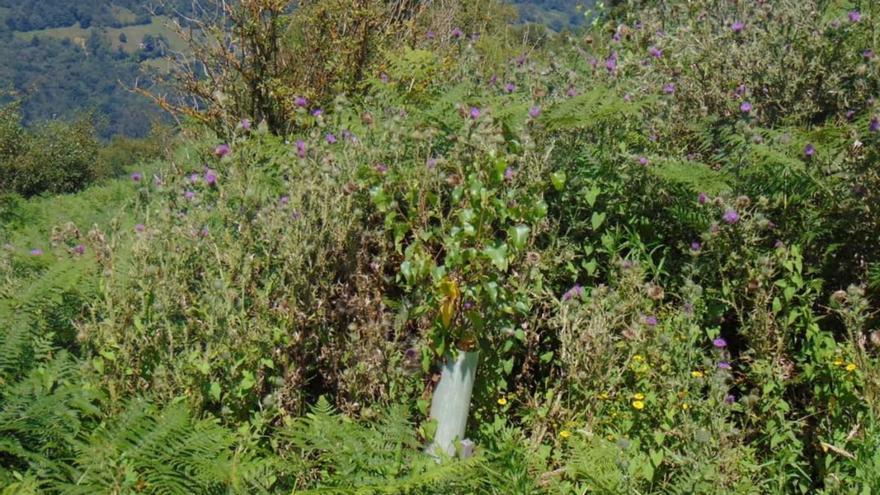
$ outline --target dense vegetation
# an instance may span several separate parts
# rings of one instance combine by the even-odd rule
[[[719,1],[613,3],[581,34],[554,34],[514,25],[493,0],[439,3],[369,0],[310,1],[292,14],[281,0],[229,2],[228,16],[200,28],[233,44],[191,39],[202,66],[180,66],[173,74],[195,103],[167,107],[189,117],[161,161],[131,156],[124,179],[104,181],[76,194],[36,197],[0,196],[0,484],[7,493],[545,493],[866,494],[880,491],[880,195],[880,73],[875,36],[880,16],[872,5],[796,0],[742,4]],[[423,453],[437,426],[427,415],[441,363],[462,349],[481,353],[467,436],[477,445],[473,456],[435,459]],[[29,138],[0,140],[1,152],[31,141],[36,154],[65,133],[33,131]],[[3,135],[27,135],[7,109]]]

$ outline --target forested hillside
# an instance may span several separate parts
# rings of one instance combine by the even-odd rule
[[[219,15],[190,19],[193,34],[175,40],[191,57],[163,61],[169,85],[143,94],[173,114],[175,126],[140,139],[99,140],[100,120],[90,116],[23,126],[26,99],[0,107],[0,495],[61,494],[740,495],[866,495],[880,493],[880,9],[868,2],[801,0],[761,2],[635,0],[597,5],[580,30],[558,32],[519,21],[516,6],[496,0],[302,0],[202,0]],[[107,49],[108,39],[93,35],[71,53],[87,60],[158,64],[141,52]],[[54,61],[66,43],[14,35],[10,43]],[[74,58],[65,61],[65,91],[107,77],[78,73]]]

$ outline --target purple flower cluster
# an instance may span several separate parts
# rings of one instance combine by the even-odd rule
[[[580,298],[583,297],[584,291],[583,287],[579,284],[575,284],[574,286],[567,291],[562,295],[562,301],[568,301],[576,297]]]
[[[218,158],[222,158],[226,156],[231,152],[231,147],[227,144],[222,144],[218,146],[217,146],[214,151],[214,155],[218,157]]]
[[[805,156],[809,157],[813,157],[814,156],[816,152],[816,148],[815,147],[812,143],[808,143],[804,148],[804,152]]]
[[[737,223],[740,219],[740,215],[736,211],[732,209],[727,209],[722,216],[722,220],[726,223],[731,225]]]
[[[606,58],[605,66],[606,70],[611,73],[615,72],[617,68],[618,60],[618,55],[615,50],[607,60]]]

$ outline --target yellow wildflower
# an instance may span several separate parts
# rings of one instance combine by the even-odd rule
[[[633,356],[633,360],[639,362],[643,361],[644,359],[645,358],[641,355],[637,354]]]
[[[856,364],[852,363],[850,363],[846,365],[845,369],[849,372],[853,372],[858,368]]]
[[[691,372],[691,376],[695,378],[702,378],[704,375],[703,371],[695,370]]]
[[[613,441],[615,439],[614,435],[610,434],[609,433],[606,437],[607,440],[609,441]]]
[[[637,393],[633,395],[633,398],[637,400],[644,400],[645,396],[641,393]]]
[[[645,403],[641,400],[636,400],[632,402],[632,407],[636,409],[636,410],[640,410],[644,409],[645,405]]]
[[[687,410],[689,410],[689,406],[690,407],[688,403],[683,403],[681,406],[682,409],[686,411]]]
[[[598,398],[601,400],[607,400],[611,397],[610,396],[607,392],[602,392],[604,393],[599,394]]]
[[[567,430],[563,430],[561,431],[560,431],[559,435],[562,439],[566,439],[570,437],[571,436],[571,432]]]
[[[833,364],[836,366],[840,366],[844,364],[844,360],[842,358],[838,357],[834,360]]]
[[[506,405],[508,401],[507,400],[505,397],[500,397],[497,401],[498,404],[502,406]]]

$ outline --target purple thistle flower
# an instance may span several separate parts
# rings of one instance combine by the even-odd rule
[[[83,255],[85,252],[85,246],[81,244],[79,244],[73,248],[74,253],[78,255]]]
[[[854,117],[856,112],[854,110],[850,110],[846,112],[845,115],[846,120],[851,121],[852,121]]]
[[[312,111],[312,115],[315,117],[319,117],[319,116],[323,115],[323,110],[320,108],[318,108]]]
[[[463,309],[467,311],[473,309],[474,305],[474,304],[472,301],[468,300],[463,303]]]
[[[514,171],[512,167],[507,167],[504,173],[504,177],[507,181],[508,180],[512,179],[514,176]]]
[[[301,140],[297,140],[296,142],[297,154],[299,158],[306,158],[307,151],[305,142]]]
[[[240,125],[243,130],[248,131],[250,130],[251,126],[251,121],[246,118],[241,120]]]
[[[657,317],[652,315],[653,316],[648,316],[644,318],[644,323],[649,326],[652,327],[656,326],[658,324],[658,320]]]
[[[426,165],[429,170],[432,170],[436,168],[437,160],[436,158],[428,158],[426,162]]]
[[[480,117],[481,113],[479,108],[475,107],[471,107],[470,112],[470,118],[474,120],[478,119]]]
[[[434,40],[436,36],[434,31],[430,30],[426,32],[426,38],[429,40]]]
[[[384,72],[380,74],[380,79],[382,83],[387,84],[389,80],[388,75]]]
[[[731,30],[735,33],[740,33],[745,27],[744,23],[743,23],[739,21],[735,21],[731,26]]]
[[[210,186],[216,185],[218,177],[216,172],[208,168],[206,168],[204,175],[204,179],[206,183]]]
[[[621,36],[619,31],[618,31],[613,34],[612,39],[615,42],[620,42],[621,40]]]
[[[131,175],[131,177],[132,181],[136,182],[140,182],[143,178],[143,176],[141,172],[133,172]]]
[[[804,149],[804,153],[807,157],[811,157],[815,155],[816,151],[815,147],[812,143],[808,143],[805,147]]]
[[[873,58],[874,56],[874,51],[869,49],[862,52],[862,56],[867,60],[869,60]]]
[[[729,394],[725,397],[725,403],[728,403],[726,404],[731,405],[735,403],[736,401],[735,395]]]
[[[334,144],[337,142],[337,138],[331,133],[327,133],[325,137],[326,142],[329,144]]]
[[[675,84],[673,83],[669,83],[665,85],[664,84],[663,90],[666,94],[670,94],[671,95],[675,93]]]
[[[574,86],[569,86],[566,92],[566,96],[568,97],[572,97],[577,96],[577,92]]]
[[[529,111],[529,116],[534,119],[538,118],[541,114],[541,107],[539,106],[532,106]]]
[[[701,251],[701,247],[702,249],[701,243],[695,241],[691,243],[690,247],[691,251],[697,252]]]
[[[869,132],[874,133],[878,132],[879,129],[880,131],[880,119],[877,119],[879,118],[875,116],[873,117],[872,117],[869,123]]]
[[[749,102],[745,101],[740,105],[740,109],[743,113],[747,114],[751,112],[752,108],[752,106]]]
[[[719,349],[727,347],[727,343],[725,339],[721,337],[719,337],[713,340],[713,346]]]
[[[451,33],[453,38],[457,39],[461,38],[463,34],[461,29],[457,27],[453,29]]]
[[[516,86],[514,83],[510,82],[505,85],[505,90],[507,93],[511,93],[515,91],[516,90]]]
[[[725,211],[722,217],[723,221],[728,224],[734,224],[738,222],[740,218],[739,214],[735,210],[729,209]]]
[[[721,361],[717,363],[718,370],[719,369],[726,370],[730,370],[731,366],[729,362],[727,361]]]
[[[611,56],[607,59],[605,63],[605,67],[608,72],[615,72],[617,68],[618,56],[616,51],[612,52]]]
[[[644,156],[640,156],[638,159],[639,164],[645,166],[643,165],[647,165],[649,162],[648,158]]]
[[[518,67],[522,67],[524,64],[526,59],[525,55],[520,55],[516,60],[516,64]]]
[[[37,248],[30,250],[30,255],[33,256],[42,256],[44,253],[42,249]]]
[[[297,96],[294,98],[294,102],[295,106],[300,107],[306,107],[308,104],[308,100],[305,98],[301,96]]]
[[[143,233],[145,230],[145,225],[139,223],[134,226],[134,230],[139,233]]]
[[[189,190],[184,193],[184,197],[188,200],[192,200],[194,199],[196,195],[194,191],[191,191]]]
[[[226,156],[230,153],[231,150],[228,144],[221,144],[215,148],[214,153],[218,158],[222,158]]]
[[[649,55],[655,58],[661,58],[662,56],[662,50],[661,50],[655,46],[651,46],[648,50]]]
[[[497,84],[497,80],[498,78],[497,74],[494,74],[489,78],[488,83],[490,86],[494,86]]]
[[[735,93],[735,95],[740,97],[744,95],[747,91],[747,87],[743,84],[741,84],[736,88]]]
[[[286,195],[283,195],[279,200],[279,205],[283,207],[288,205],[290,200],[290,197]]]
[[[415,360],[418,356],[418,351],[414,348],[409,348],[405,351],[404,356],[404,358],[409,361],[411,361]]]
[[[568,301],[575,297],[582,297],[584,292],[583,288],[580,284],[576,284],[562,295],[562,301]]]
[[[707,195],[703,192],[700,192],[698,196],[698,204],[703,205],[707,203],[709,199]]]
[[[785,245],[782,240],[777,239],[774,244],[774,247],[778,249],[780,248],[784,248],[785,246]]]
[[[375,166],[375,170],[380,174],[384,174],[388,171],[388,167],[384,163],[380,163]]]
[[[853,10],[848,13],[848,17],[850,22],[852,23],[856,23],[860,22],[861,18],[861,14],[858,10]]]

